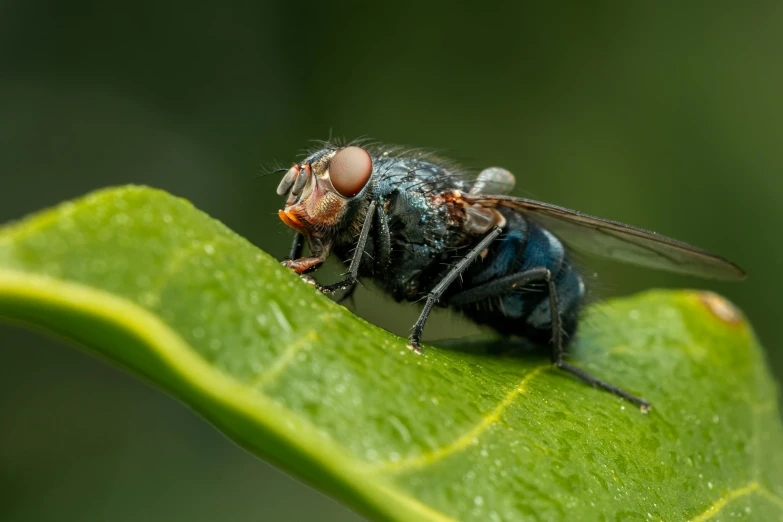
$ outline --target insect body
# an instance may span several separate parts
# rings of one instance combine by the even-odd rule
[[[565,342],[574,335],[585,294],[584,281],[570,259],[569,248],[645,266],[705,277],[740,280],[746,276],[741,269],[720,257],[665,236],[552,205],[504,195],[513,188],[514,177],[502,168],[485,169],[476,179],[467,179],[455,167],[424,154],[350,145],[345,147],[327,143],[287,171],[277,190],[288,199],[279,217],[297,232],[289,260],[282,263],[303,275],[317,268],[333,252],[351,267],[345,280],[324,287],[307,278],[325,292],[352,291],[359,278],[370,278],[398,301],[427,300],[409,338],[409,348],[421,353],[420,338],[426,320],[434,305],[453,307],[478,323],[488,325],[504,334],[521,336],[541,344],[551,343],[554,365],[647,409],[649,403],[564,361]],[[311,257],[300,257],[304,238],[308,241]]]

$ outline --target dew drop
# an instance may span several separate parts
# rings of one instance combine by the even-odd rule
[[[152,292],[144,292],[140,297],[140,303],[146,307],[151,308],[157,306],[159,302],[158,296]]]

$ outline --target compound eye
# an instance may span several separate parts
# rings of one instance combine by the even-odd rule
[[[365,186],[369,180],[372,172],[372,160],[368,152],[361,147],[353,146],[349,146],[338,151],[330,161],[329,172],[330,179],[333,186],[338,193],[344,197],[351,198],[360,192]]]

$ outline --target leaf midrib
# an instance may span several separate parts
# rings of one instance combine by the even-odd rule
[[[9,296],[27,300],[44,308],[49,304],[77,311],[114,325],[143,340],[150,352],[191,387],[208,396],[212,402],[250,420],[291,447],[292,453],[303,456],[314,471],[295,465],[290,466],[299,473],[321,475],[318,485],[381,520],[409,520],[414,515],[419,519],[454,522],[451,518],[412,497],[391,480],[396,464],[403,470],[426,466],[430,459],[453,454],[462,447],[468,447],[473,431],[479,435],[502,415],[505,404],[524,392],[524,382],[545,366],[534,368],[522,377],[522,383],[511,385],[493,409],[486,412],[474,427],[443,446],[403,460],[367,463],[358,459],[309,420],[298,416],[264,393],[262,388],[271,384],[282,375],[303,347],[318,340],[318,330],[305,330],[296,334],[265,372],[251,383],[243,383],[210,364],[177,333],[150,310],[128,298],[123,298],[91,286],[19,271],[0,269],[0,303]],[[714,492],[722,495],[693,520],[710,520],[730,502],[749,495],[757,495],[783,510],[783,499],[765,487],[762,481],[760,444],[761,414],[777,402],[759,401],[760,395],[757,390],[742,398],[753,408],[750,474],[740,485]],[[11,244],[50,227],[63,210],[61,206],[1,230],[0,244]],[[208,239],[200,238],[175,250],[164,268],[164,275],[154,281],[154,291],[159,292],[165,288],[167,278],[178,272],[185,261],[209,244],[227,240],[224,236],[216,235]],[[203,407],[205,412],[213,408],[210,418],[220,426],[226,415],[211,404]],[[256,452],[268,451],[264,445],[246,445]],[[202,407],[198,401],[188,401],[194,408]],[[231,231],[232,237],[248,242]],[[756,371],[763,373],[763,366],[756,365]],[[299,429],[287,429],[289,422]],[[696,301],[698,294],[689,294]]]
[[[396,520],[399,515],[406,521],[412,517],[439,522],[456,522],[451,518],[409,496],[382,479],[382,475],[365,473],[366,464],[357,460],[309,421],[297,416],[267,396],[234,380],[208,364],[173,330],[156,316],[131,301],[82,284],[0,268],[0,300],[42,303],[59,308],[79,311],[86,316],[110,323],[126,333],[139,339],[157,355],[168,369],[174,372],[189,385],[225,408],[247,419],[253,419],[260,427],[287,441],[298,453],[340,480],[318,486],[328,488],[338,497],[345,498],[347,492],[361,495],[367,513],[379,520]]]

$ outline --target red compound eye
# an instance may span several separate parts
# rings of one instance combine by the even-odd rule
[[[344,197],[349,198],[354,196],[360,192],[365,186],[369,180],[372,172],[372,160],[367,151],[362,148],[355,146],[349,146],[338,151],[330,161],[329,172],[330,178],[333,186],[338,193]]]

